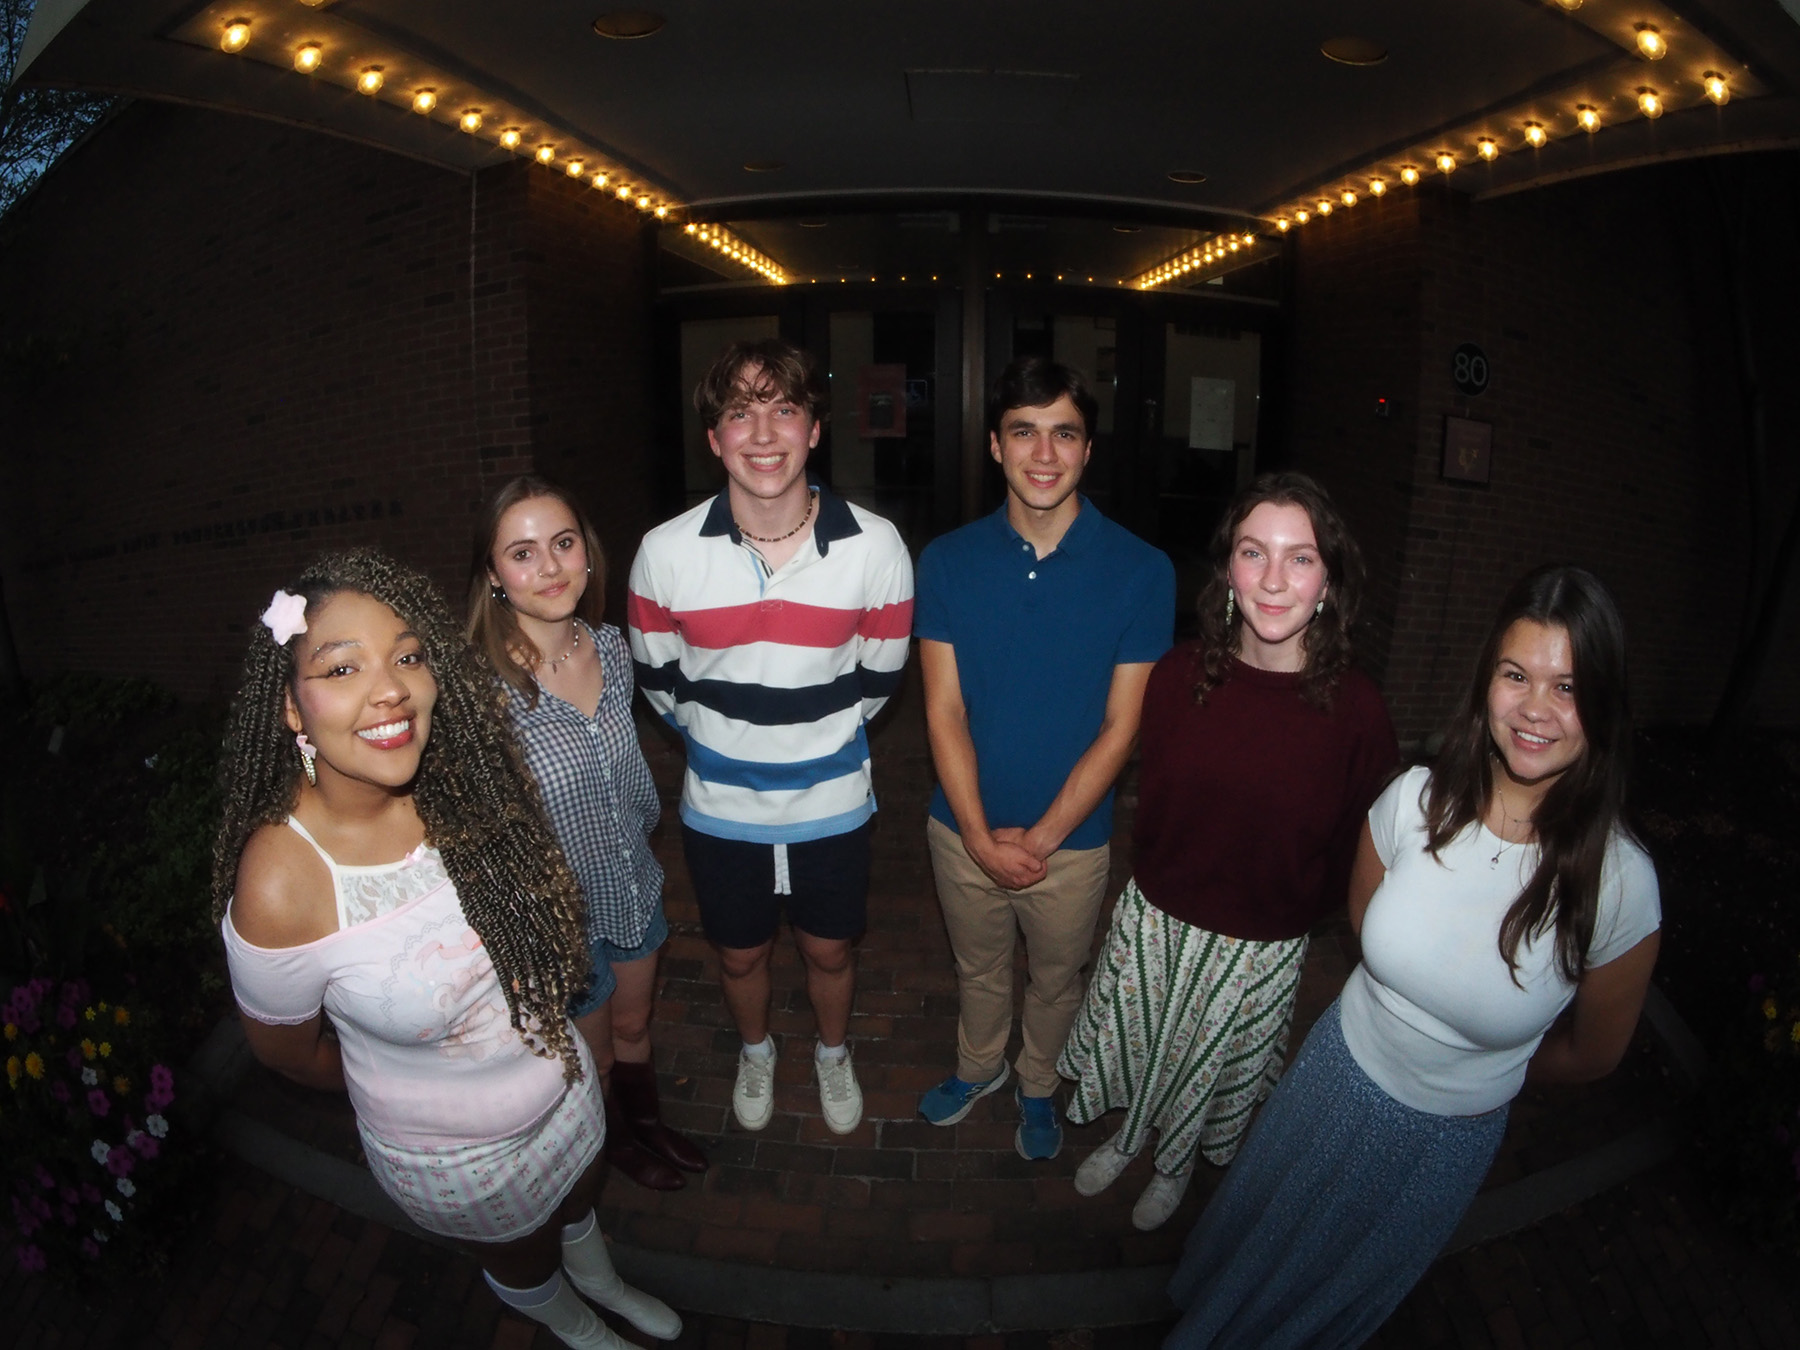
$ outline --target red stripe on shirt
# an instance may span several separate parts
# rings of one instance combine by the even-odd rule
[[[698,649],[718,650],[761,642],[805,648],[834,649],[845,645],[857,636],[864,611],[815,606],[776,599],[737,606],[674,612],[670,617],[687,644]]]
[[[913,605],[911,598],[901,602],[887,605],[864,612],[857,628],[858,636],[868,640],[880,640],[910,637]]]
[[[640,632],[676,632],[678,624],[675,617],[671,611],[649,598],[634,592],[628,592],[627,600],[628,622],[631,628]]]

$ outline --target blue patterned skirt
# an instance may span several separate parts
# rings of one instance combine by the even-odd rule
[[[1165,1342],[1164,1350],[1278,1350],[1282,1347],[1352,1347],[1371,1336],[1428,1268],[1474,1199],[1504,1134],[1508,1107],[1471,1117],[1441,1116],[1415,1110],[1390,1098],[1354,1063],[1342,1035],[1336,1002],[1319,1020],[1257,1120],[1233,1166],[1189,1237],[1169,1293],[1184,1315]]]

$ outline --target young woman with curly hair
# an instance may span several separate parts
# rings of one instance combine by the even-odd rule
[[[1354,665],[1350,637],[1364,577],[1360,554],[1324,489],[1302,474],[1262,475],[1236,498],[1210,541],[1211,575],[1199,598],[1200,639],[1172,649],[1151,673],[1144,700],[1133,878],[1119,898],[1086,1000],[1058,1067],[1078,1084],[1067,1114],[1081,1124],[1119,1107],[1126,1112],[1118,1132],[1086,1158],[1074,1177],[1077,1191],[1091,1196],[1113,1183],[1155,1130],[1155,1171],[1132,1213],[1135,1226],[1150,1231],[1168,1220],[1188,1187],[1197,1152],[1221,1167],[1233,1158],[1254,1110],[1280,1076],[1309,930],[1343,900],[1360,821],[1397,757],[1394,733],[1377,689]]]
[[[1364,952],[1339,998],[1317,1022],[1190,1238],[1169,1292],[1186,1313],[1165,1344],[1173,1350],[1228,1347],[1353,1347],[1370,1336],[1428,1267],[1471,1203],[1504,1134],[1509,1103],[1525,1082],[1586,1082],[1612,1071],[1630,1043],[1658,951],[1659,897],[1654,867],[1621,820],[1631,738],[1623,626],[1611,597],[1588,571],[1554,565],[1526,575],[1502,603],[1436,761],[1396,777],[1367,813],[1349,889],[1349,912]]]
[[[578,890],[517,754],[493,686],[428,578],[371,550],[322,556],[291,588],[278,592],[252,633],[221,766],[225,808],[214,856],[213,899],[249,1044],[264,1064],[309,1087],[349,1091],[370,1168],[386,1193],[422,1228],[457,1240],[480,1261],[497,1295],[581,1350],[624,1347],[575,1290],[662,1339],[679,1334],[680,1319],[658,1300],[624,1285],[613,1269],[593,1214],[604,1128],[594,1066],[565,1009],[588,972]]]
[[[680,1189],[684,1172],[705,1172],[706,1157],[695,1145],[663,1123],[649,1035],[658,953],[670,933],[662,905],[663,872],[647,841],[660,816],[660,799],[640,746],[632,710],[634,683],[630,652],[619,628],[600,622],[606,565],[597,534],[578,502],[563,489],[538,476],[522,476],[500,488],[475,532],[469,596],[469,633],[503,681],[509,718],[582,894],[593,976],[569,1009],[594,1058],[606,1101],[608,1162],[635,1182],[659,1190]]]

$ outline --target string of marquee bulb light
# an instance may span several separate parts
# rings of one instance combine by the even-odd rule
[[[1347,208],[1356,205],[1363,190],[1375,198],[1386,194],[1394,177],[1407,186],[1417,186],[1424,176],[1420,164],[1402,163],[1392,175],[1373,170],[1363,181],[1364,187],[1349,185],[1324,192],[1312,202],[1300,204],[1273,218],[1273,229],[1284,234],[1318,216],[1330,215],[1335,199]],[[1681,89],[1684,82],[1674,79],[1661,88],[1646,84],[1637,85],[1629,94],[1639,115],[1649,120],[1660,118],[1669,106],[1669,89]],[[1653,24],[1636,22],[1631,31],[1636,53],[1648,62],[1661,62],[1671,52],[1667,37]],[[1731,95],[1730,77],[1718,69],[1705,69],[1698,79],[1699,96],[1719,107],[1729,102]],[[1526,117],[1517,126],[1522,149],[1543,149],[1554,136],[1546,115]],[[1599,108],[1589,101],[1575,102],[1569,111],[1570,132],[1599,133],[1607,123]],[[1506,150],[1498,135],[1483,130],[1471,140],[1476,159],[1493,163]],[[1419,157],[1445,175],[1453,174],[1461,162],[1455,149],[1447,146]],[[1584,0],[1549,0],[1559,8],[1571,12],[1580,8]],[[1688,105],[1700,103],[1697,96]]]
[[[617,201],[666,222],[681,204],[647,184],[633,182],[615,167],[601,167],[599,157],[579,147],[568,148],[556,140],[531,137],[528,153],[541,166],[560,169],[569,178],[587,181],[594,189],[608,192]],[[436,82],[429,76],[414,81],[401,97],[412,112],[435,121],[443,118],[469,136],[481,135],[493,120],[500,123],[498,131],[487,130],[495,144],[513,154],[528,150],[527,128],[504,118],[495,119],[487,106],[447,106],[442,92],[450,81]],[[295,73],[345,83],[364,95],[379,98],[390,82],[383,64],[366,60],[337,71],[328,66],[325,44],[311,37],[292,45],[290,60]],[[721,237],[720,254],[777,284],[786,284],[786,274],[773,260],[715,226],[707,226],[708,238]],[[218,47],[234,56],[251,49],[254,19],[235,16],[219,30]],[[301,0],[315,9],[322,0]],[[690,223],[686,232],[696,234],[700,228]]]
[[[1135,289],[1148,290],[1178,281],[1183,277],[1235,260],[1242,261],[1245,254],[1256,244],[1257,236],[1252,232],[1218,234],[1201,244],[1182,251],[1133,279],[1131,284]]]
[[[785,285],[789,281],[785,271],[768,256],[755,249],[723,227],[712,223],[688,222],[683,232],[698,243],[708,246],[725,258],[756,272],[774,285]]]

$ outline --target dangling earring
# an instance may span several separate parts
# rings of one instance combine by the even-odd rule
[[[1315,615],[1321,615],[1325,606],[1325,602],[1322,597],[1315,605]]]
[[[1235,611],[1235,594],[1233,589],[1228,585],[1226,616],[1226,623],[1228,627],[1234,619]]]
[[[297,733],[295,737],[296,746],[300,755],[303,769],[309,784],[316,786],[317,776],[314,760],[317,754],[316,747],[312,746],[304,733]]]

